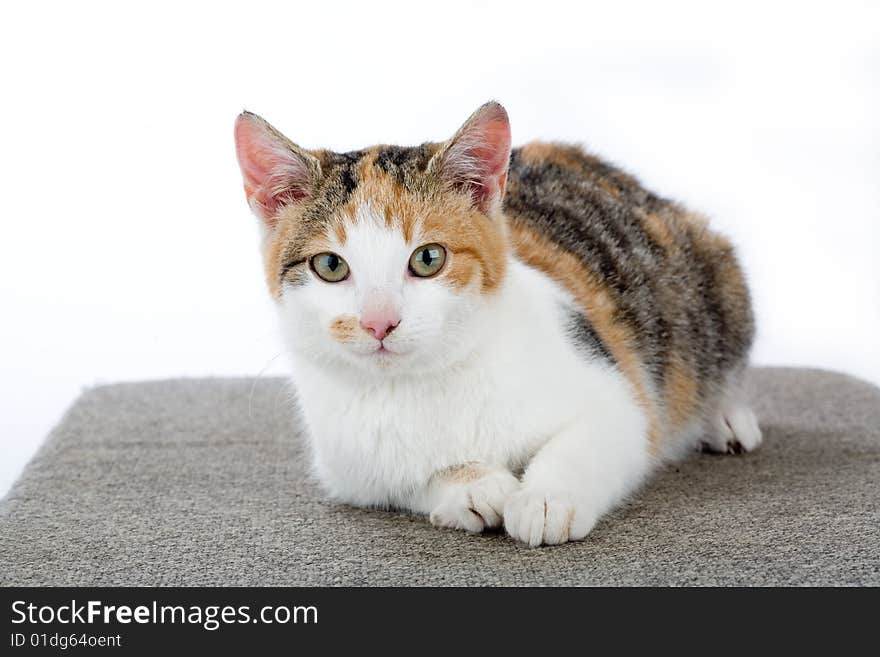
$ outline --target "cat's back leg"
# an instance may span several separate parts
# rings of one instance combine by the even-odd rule
[[[726,453],[739,454],[752,451],[762,443],[762,433],[756,417],[746,399],[740,376],[733,381],[728,384],[717,405],[711,414],[705,435],[700,438],[700,447],[705,451],[716,453]]]

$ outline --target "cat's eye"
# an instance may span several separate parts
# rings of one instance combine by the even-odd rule
[[[316,254],[310,260],[310,264],[312,269],[319,277],[325,281],[333,283],[340,282],[346,279],[349,274],[349,267],[345,260],[336,254],[331,252]]]
[[[429,277],[434,275],[440,271],[446,260],[446,250],[442,245],[434,243],[421,246],[412,253],[409,263],[409,269],[412,274],[419,277]]]

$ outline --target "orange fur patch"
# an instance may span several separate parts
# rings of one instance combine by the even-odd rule
[[[333,222],[332,227],[333,233],[340,245],[344,245],[347,239],[347,235],[346,222],[344,221],[338,220]]]
[[[273,297],[280,298],[281,292],[281,283],[280,276],[287,247],[297,238],[299,211],[294,207],[288,207],[281,211],[275,223],[274,229],[267,238],[264,248],[264,264],[267,284]]]
[[[477,480],[483,477],[487,472],[486,467],[481,464],[474,462],[467,462],[459,465],[451,466],[439,471],[435,476],[448,482],[457,483],[469,483]]]
[[[303,235],[303,228],[300,219],[301,210],[295,206],[288,206],[279,213],[274,230],[267,238],[264,248],[264,265],[267,283],[271,295],[277,299],[281,294],[281,272],[287,258],[290,245],[295,244],[301,245],[301,250],[304,254],[313,255],[330,249],[329,234],[319,232],[308,235]]]
[[[649,236],[667,252],[671,251],[676,248],[676,242],[675,237],[669,224],[665,218],[659,214],[654,212],[646,212],[640,209],[634,209],[634,212],[640,217],[642,225]]]
[[[284,248],[285,241],[277,234],[270,237],[264,247],[264,268],[267,285],[272,296],[276,298],[280,297],[281,288],[280,273],[281,266],[280,262]]]
[[[344,315],[338,317],[331,322],[329,329],[331,336],[339,342],[347,342],[357,335],[360,329],[358,319],[351,315]]]
[[[673,353],[670,356],[665,375],[664,397],[666,401],[666,408],[670,429],[675,430],[681,429],[693,416],[699,404],[699,390],[695,372],[686,364],[678,354]]]
[[[520,156],[526,161],[538,163],[553,163],[566,168],[575,168],[579,170],[583,170],[583,153],[577,146],[569,144],[562,144],[550,142],[530,142],[519,149]]]
[[[450,207],[447,212],[440,213],[435,210],[423,219],[417,229],[424,243],[436,242],[444,245],[452,255],[440,277],[445,277],[454,287],[465,288],[477,277],[484,293],[496,290],[505,276],[507,257],[507,245],[504,232],[497,219],[491,219],[468,207],[464,201],[459,207]]]

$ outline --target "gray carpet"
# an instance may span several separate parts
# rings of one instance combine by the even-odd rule
[[[699,455],[663,472],[626,506],[602,521],[584,543],[530,550],[499,534],[476,536],[433,529],[425,520],[398,513],[364,511],[325,503],[304,476],[304,444],[293,422],[289,392],[281,380],[207,379],[121,384],[86,390],[57,427],[0,506],[0,585],[880,585],[880,389],[843,375],[812,370],[762,369],[751,373],[755,405],[766,435],[760,451],[743,457]]]

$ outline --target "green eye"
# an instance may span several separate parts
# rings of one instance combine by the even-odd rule
[[[328,252],[317,254],[311,258],[310,263],[312,270],[323,280],[333,283],[345,280],[349,274],[349,267],[345,260],[333,253]]]
[[[416,276],[421,277],[429,277],[434,275],[440,271],[444,264],[446,259],[446,250],[441,244],[431,243],[417,248],[410,257],[409,266],[410,272]]]

